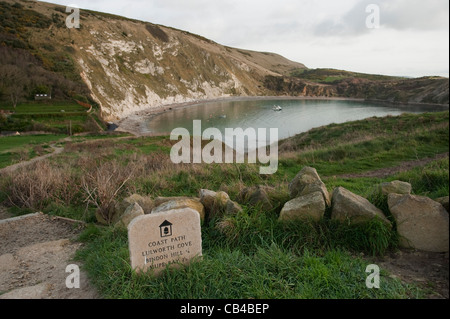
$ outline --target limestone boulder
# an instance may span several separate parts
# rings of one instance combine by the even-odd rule
[[[396,222],[397,226],[397,230],[400,236],[400,246],[408,248],[414,248],[420,250],[432,252],[449,252],[449,217],[448,213],[442,205],[428,197],[411,195],[388,194],[388,207]]]
[[[167,211],[185,208],[190,208],[198,212],[200,216],[201,221],[204,221],[205,217],[205,206],[201,203],[199,199],[193,198],[177,198],[172,200],[166,201],[156,207],[152,210],[151,214],[156,214]]]
[[[318,191],[313,193],[308,194],[297,197],[285,203],[285,204],[280,213],[279,220],[283,221],[292,220],[304,220],[311,219],[315,221],[319,221],[324,215],[326,207],[325,201],[322,192]]]
[[[225,214],[228,215],[233,215],[238,214],[238,213],[243,211],[242,207],[236,202],[231,200],[228,200],[226,205],[225,208]]]
[[[125,229],[127,229],[128,226],[131,221],[135,218],[139,216],[141,216],[145,214],[143,208],[136,202],[127,207],[127,208],[124,213],[121,217],[119,221],[114,225],[117,227],[121,227]]]
[[[445,196],[447,197],[443,197],[435,199],[435,201],[441,204],[447,211],[448,213],[449,211],[449,196]]]
[[[138,194],[134,194],[127,197],[119,202],[115,203],[113,216],[112,217],[112,223],[114,224],[118,222],[122,217],[128,207],[134,203],[138,203],[144,211],[145,214],[149,214],[154,207],[154,202],[150,197],[146,196],[142,196]]]
[[[216,217],[220,217],[226,214],[235,214],[240,211],[243,211],[239,204],[231,200],[229,196],[226,192],[222,191],[215,192],[210,190],[202,189],[199,193],[200,198],[200,202],[205,206],[206,214],[208,219],[212,219]]]
[[[199,198],[184,196],[176,196],[172,197],[156,197],[154,200],[154,208],[159,206],[167,202],[174,200],[180,200],[193,199],[197,199]]]
[[[213,207],[215,203],[217,193],[214,191],[206,189],[202,189],[199,191],[199,195],[200,201],[204,206],[207,210]]]
[[[248,187],[244,188],[239,194],[239,201],[247,204],[251,206],[260,206],[264,208],[269,210],[273,208],[273,204],[271,199],[271,195],[277,193],[276,188],[262,185],[258,185],[260,186]]]
[[[331,218],[337,220],[345,222],[349,222],[352,224],[356,224],[366,222],[376,218],[378,218],[387,225],[391,225],[389,221],[385,216],[381,210],[376,207],[366,199],[358,195],[357,195],[342,187],[337,187],[332,194],[332,209]]]
[[[220,191],[216,192],[211,190],[203,189],[202,188],[199,192],[200,201],[204,206],[207,212],[214,211],[212,210],[219,209],[223,209],[227,206],[227,201],[231,199],[230,198],[229,196],[226,192]]]
[[[381,192],[383,195],[387,195],[391,193],[402,194],[410,194],[412,190],[412,187],[410,183],[405,182],[397,180],[390,182],[388,182],[380,184],[380,188]]]
[[[230,199],[229,195],[226,192],[222,191],[218,191],[216,195],[216,205],[217,205],[221,207],[225,207]]]
[[[315,168],[309,167],[304,167],[289,184],[289,188],[290,198],[292,199],[296,197],[316,192],[318,191],[322,193],[324,199],[327,206],[331,206],[330,196],[325,184],[322,181]]]
[[[134,194],[128,197],[127,197],[121,201],[113,202],[110,205],[107,212],[97,210],[95,214],[97,220],[100,224],[107,225],[115,225],[120,221],[126,210],[129,206],[135,203],[138,203],[144,211],[145,214],[149,214],[154,206],[153,200],[149,197],[136,194]]]

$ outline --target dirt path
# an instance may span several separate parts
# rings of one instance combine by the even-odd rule
[[[51,147],[54,151],[51,153],[36,157],[35,157],[30,160],[11,165],[4,168],[0,169],[0,174],[3,173],[7,173],[12,172],[22,167],[24,167],[39,161],[41,161],[52,156],[62,153],[64,149],[63,147],[58,147],[52,143]]]
[[[379,169],[362,173],[350,174],[336,175],[337,178],[359,178],[363,177],[384,178],[394,175],[398,173],[410,170],[416,167],[424,166],[433,161],[449,157],[449,153],[438,154],[434,157],[430,158],[421,159],[410,161],[406,161],[397,166]]]
[[[82,245],[74,240],[83,227],[82,223],[62,218],[48,216],[41,213],[28,215],[9,219],[0,220],[0,299],[95,299],[100,297],[88,281],[85,273],[80,270],[80,288],[73,288],[69,289],[66,285],[66,279],[73,271],[66,272],[66,266],[71,265],[76,265],[81,269],[81,264],[72,260],[76,252]]]
[[[60,154],[64,151],[64,147],[57,147],[56,144],[57,142],[54,143],[49,146],[53,149],[53,152],[51,153],[36,157],[33,158],[27,161],[20,162],[0,169],[0,174],[3,173],[7,173],[12,172],[22,167],[24,167],[32,164],[36,162],[41,161],[47,158]],[[64,137],[61,141],[60,139],[59,142],[63,141],[64,142],[69,142],[73,139],[69,136],[65,138]]]
[[[436,253],[413,250],[407,250],[405,249],[390,253],[385,256],[377,258],[373,262],[383,269],[389,272],[390,277],[399,278],[404,282],[417,284],[427,292],[427,299],[449,299],[449,253]]]

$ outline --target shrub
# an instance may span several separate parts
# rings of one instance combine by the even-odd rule
[[[72,187],[73,181],[70,172],[67,168],[59,167],[55,167],[46,161],[42,161],[35,164],[30,168],[20,169],[9,174],[6,178],[12,182],[5,184],[6,192],[8,195],[8,200],[10,205],[41,211],[45,207],[51,202],[69,203],[75,194]]]
[[[169,37],[168,36],[159,26],[148,23],[146,25],[147,32],[148,30],[152,36],[161,41],[165,43],[169,41]]]
[[[86,195],[85,202],[96,207],[100,222],[111,223],[114,217],[116,201],[117,197],[124,191],[124,187],[133,176],[135,171],[133,163],[124,166],[115,160],[114,160],[101,164],[85,174],[82,178],[82,188]]]

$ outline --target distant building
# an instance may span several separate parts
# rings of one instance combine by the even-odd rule
[[[51,95],[49,94],[36,94],[35,96],[35,100],[49,100],[51,99]]]
[[[20,133],[17,131],[1,131],[0,134],[0,136],[20,136]]]

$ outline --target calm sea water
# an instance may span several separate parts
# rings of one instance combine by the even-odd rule
[[[172,110],[149,118],[145,123],[144,132],[169,135],[174,128],[185,128],[192,133],[193,120],[201,120],[202,131],[210,127],[219,128],[224,135],[225,128],[254,128],[257,132],[257,128],[278,128],[278,139],[284,139],[320,126],[336,123],[341,123],[368,118],[374,116],[381,117],[389,115],[399,115],[403,113],[418,113],[448,110],[448,107],[432,106],[403,106],[373,103],[368,102],[333,100],[244,100],[242,101],[226,101],[205,103]],[[282,107],[282,111],[273,111],[274,104]]]

